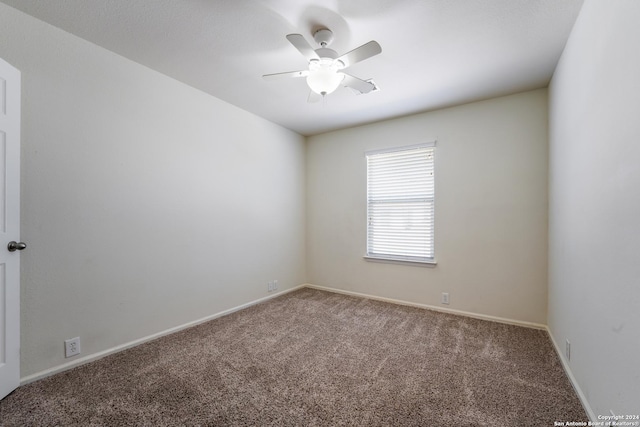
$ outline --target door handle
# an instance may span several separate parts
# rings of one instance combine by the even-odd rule
[[[10,241],[8,245],[8,251],[13,252],[17,250],[23,250],[28,246],[23,242]]]

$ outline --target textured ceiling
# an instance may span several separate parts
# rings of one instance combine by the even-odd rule
[[[218,0],[0,0],[4,3],[103,47],[304,135],[309,135],[384,119],[547,86],[580,8],[583,0]],[[346,88],[340,88],[320,103],[307,103],[308,89],[304,78],[264,81],[263,74],[306,69],[306,60],[284,37],[291,33],[300,33],[315,47],[311,31],[320,27],[332,29],[335,39],[330,47],[341,54],[374,39],[382,46],[382,53],[348,68],[349,73],[363,79],[373,78],[381,90],[360,96]]]

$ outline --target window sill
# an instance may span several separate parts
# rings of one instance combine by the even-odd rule
[[[404,265],[413,266],[433,268],[438,264],[435,260],[431,261],[420,261],[402,260],[391,258],[378,257],[368,256],[364,256],[365,261],[372,262],[387,263]]]

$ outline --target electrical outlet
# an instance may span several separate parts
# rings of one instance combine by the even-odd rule
[[[272,289],[275,290],[279,289],[278,288],[278,280],[274,280],[273,283]]]
[[[449,304],[449,293],[443,292],[441,298],[441,303],[444,304]]]
[[[272,292],[273,290],[273,282],[271,281],[270,280],[267,284],[267,290],[268,292]]]
[[[65,345],[65,358],[67,358],[80,354],[81,350],[80,345],[80,340],[79,336],[74,338],[70,339],[64,341]]]
[[[569,340],[567,339],[566,341],[565,352],[567,360],[568,361],[570,361],[571,355],[571,344]]]

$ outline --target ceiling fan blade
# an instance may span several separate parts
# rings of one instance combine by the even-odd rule
[[[286,36],[286,37],[293,46],[309,61],[313,59],[319,59],[319,57],[313,48],[309,44],[303,36],[299,34],[290,34]]]
[[[364,94],[370,92],[377,87],[372,83],[358,78],[345,73],[340,74],[344,74],[344,78],[341,85],[349,87],[358,91]]]
[[[309,70],[303,70],[301,71],[297,71],[278,73],[262,75],[263,79],[267,80],[271,80],[289,77],[293,78],[300,77],[305,77],[309,74]]]
[[[320,102],[323,98],[323,96],[313,91],[310,91],[309,94],[307,101],[309,103],[315,103]]]
[[[376,55],[382,52],[381,46],[375,41],[371,41],[337,58],[337,60],[343,62],[345,68]]]

